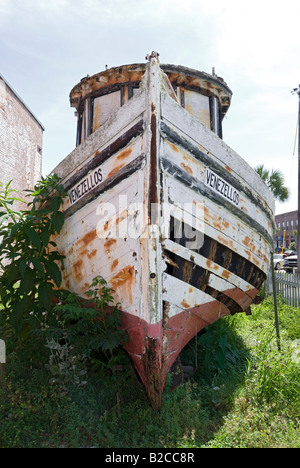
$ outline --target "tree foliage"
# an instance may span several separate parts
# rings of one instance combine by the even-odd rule
[[[14,209],[14,202],[22,200],[15,191],[10,188],[10,183],[5,186],[0,185],[0,265],[2,272],[0,279],[0,295],[6,318],[6,325],[11,327],[20,338],[26,338],[37,321],[41,321],[41,314],[46,311],[50,311],[52,304],[53,290],[60,287],[62,280],[63,256],[57,252],[55,243],[52,239],[53,234],[61,232],[64,222],[64,215],[60,209],[65,195],[64,189],[56,175],[42,179],[36,186],[33,191],[28,191],[29,202],[24,204],[24,210],[18,211]]]
[[[276,199],[281,202],[287,201],[290,195],[289,190],[285,185],[284,177],[281,171],[272,169],[271,171],[265,168],[263,164],[256,167],[255,166],[255,170],[261,178],[267,185],[273,194]]]

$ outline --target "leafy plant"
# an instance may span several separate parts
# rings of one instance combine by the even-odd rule
[[[225,320],[220,320],[211,326],[207,327],[206,332],[198,338],[198,345],[202,352],[203,365],[208,369],[215,371],[216,370],[223,372],[225,371],[226,362],[236,362],[243,359],[243,356],[241,350],[238,346],[237,339],[232,333]]]
[[[58,176],[44,178],[35,186],[35,191],[28,191],[30,200],[27,204],[24,202],[26,209],[19,211],[14,209],[14,202],[23,200],[14,195],[19,193],[10,189],[10,183],[5,186],[0,185],[0,236],[1,240],[0,249],[0,265],[2,272],[0,279],[0,295],[4,309],[1,315],[1,328],[9,329],[16,343],[27,339],[31,330],[39,326],[42,321],[42,313],[51,310],[53,293],[54,288],[60,287],[62,279],[61,270],[63,266],[63,256],[55,250],[56,245],[50,237],[60,232],[64,223],[64,215],[60,210],[65,194],[64,188],[59,182]]]
[[[121,329],[120,311],[114,304],[112,289],[108,287],[106,282],[101,276],[97,276],[93,281],[89,289],[85,294],[89,299],[84,299],[77,294],[62,290],[56,292],[57,303],[51,312],[46,314],[44,325],[37,333],[45,342],[47,347],[50,351],[50,358],[47,367],[52,375],[52,382],[62,384],[66,389],[66,384],[70,383],[82,385],[86,380],[88,365],[96,360],[100,352],[102,356],[101,362],[105,363],[107,368],[111,368],[117,360],[117,349],[127,341],[127,333]]]
[[[14,209],[14,201],[22,201],[7,184],[0,193],[0,234],[1,238],[0,251],[0,259],[3,273],[0,279],[0,295],[2,302],[0,318],[0,329],[14,349],[32,361],[37,358],[40,364],[45,363],[53,378],[64,385],[70,383],[82,383],[81,377],[85,375],[87,362],[95,358],[95,353],[101,352],[110,367],[115,360],[114,350],[126,341],[126,333],[120,329],[120,313],[114,304],[113,291],[101,276],[95,278],[86,294],[87,300],[69,291],[59,290],[62,282],[63,256],[57,252],[52,236],[61,231],[64,223],[64,215],[60,209],[66,194],[57,176],[45,178],[37,184],[34,191],[29,191],[30,200],[26,210],[18,211]]]

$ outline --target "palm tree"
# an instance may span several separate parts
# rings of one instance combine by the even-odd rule
[[[284,176],[281,171],[272,169],[271,171],[265,168],[263,164],[255,167],[255,171],[258,173],[261,178],[267,185],[272,192],[276,200],[283,202],[287,201],[290,195],[289,189],[284,185],[285,181],[284,180]]]

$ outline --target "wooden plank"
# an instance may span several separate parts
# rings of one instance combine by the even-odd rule
[[[215,193],[221,196],[224,201],[230,202],[222,205],[226,208],[232,209],[231,204],[238,207],[240,211],[234,210],[238,215],[251,218],[253,224],[257,223],[262,226],[265,230],[269,230],[270,226],[269,219],[269,213],[267,213],[260,208],[255,197],[249,198],[250,194],[244,193],[242,184],[229,173],[229,167],[225,169],[220,168],[218,174],[211,170],[213,163],[213,159],[206,156],[206,161],[197,159],[194,155],[179,145],[175,145],[166,139],[164,141],[164,153],[163,157],[187,173],[191,177],[194,182],[198,182],[205,186],[205,191],[212,195]],[[218,181],[218,190],[215,190],[215,181]],[[237,194],[234,199],[233,194]],[[218,200],[220,203],[220,196]]]
[[[201,267],[209,271],[215,275],[222,279],[226,279],[228,283],[226,288],[230,288],[230,284],[239,288],[245,292],[252,290],[253,286],[248,283],[241,278],[235,275],[228,270],[224,268],[212,261],[202,256],[195,252],[192,252],[188,249],[168,239],[163,241],[163,246],[166,250],[174,253],[189,261],[191,261],[196,265]]]
[[[162,117],[168,122],[175,126],[177,131],[179,131],[192,141],[197,143],[209,157],[216,160],[220,166],[224,168],[229,167],[231,172],[238,180],[242,180],[245,185],[250,191],[255,193],[259,201],[273,214],[275,207],[274,200],[269,190],[252,168],[235,152],[212,132],[203,125],[193,116],[177,106],[167,95],[162,94]]]
[[[203,304],[208,303],[214,300],[210,295],[180,280],[169,275],[164,273],[163,276],[163,300],[168,302],[176,306],[180,309],[187,309],[195,307]]]
[[[166,175],[164,183],[164,198],[165,204],[171,203],[169,210],[177,219],[184,218],[184,211],[186,210],[190,212],[195,220],[193,225],[196,229],[226,246],[254,264],[267,274],[270,265],[269,254],[269,245],[259,234],[252,230],[244,223],[230,212],[215,204],[207,197],[194,192],[192,189],[185,186],[179,181],[173,179],[171,175]]]

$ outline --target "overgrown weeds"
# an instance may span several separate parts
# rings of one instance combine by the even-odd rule
[[[274,321],[273,302],[269,299],[254,308],[251,318],[242,314],[223,319],[211,326],[207,332],[190,343],[181,356],[184,365],[193,365],[195,371],[192,378],[173,392],[168,381],[163,397],[162,409],[155,413],[149,405],[144,389],[136,377],[133,370],[118,373],[118,377],[100,365],[90,366],[86,385],[79,387],[70,383],[67,394],[61,389],[49,386],[48,381],[49,376],[45,370],[21,367],[15,358],[15,363],[9,360],[7,380],[0,390],[1,408],[0,446],[81,447],[148,447],[152,448],[235,447],[300,447],[299,360],[300,349],[293,330],[292,322],[299,323],[299,311],[280,303],[279,308],[281,326],[282,352],[278,353]],[[216,345],[221,334],[226,337],[220,346],[225,355],[222,360],[210,346]],[[127,359],[125,352],[118,350],[120,359]]]

